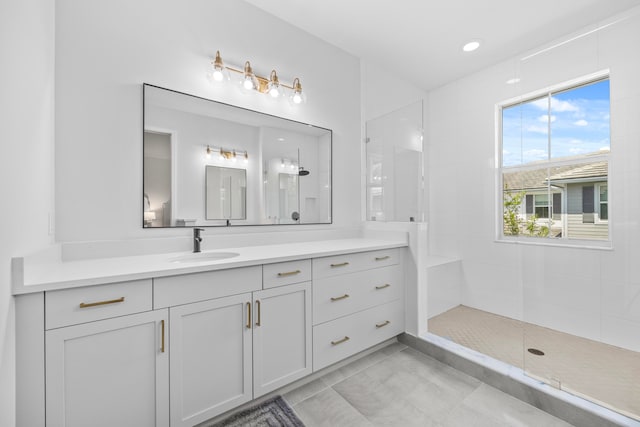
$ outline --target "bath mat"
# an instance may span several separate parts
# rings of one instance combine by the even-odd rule
[[[260,404],[242,411],[229,417],[228,418],[213,425],[210,427],[238,427],[242,426],[261,427],[304,427],[303,423],[296,415],[293,410],[284,400],[281,396],[277,396]]]

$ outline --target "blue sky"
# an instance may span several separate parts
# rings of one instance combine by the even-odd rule
[[[503,166],[516,166],[536,161],[581,155],[610,149],[610,124],[609,79],[551,95],[549,109],[549,97],[543,97],[503,109]],[[551,136],[549,152],[549,128]]]

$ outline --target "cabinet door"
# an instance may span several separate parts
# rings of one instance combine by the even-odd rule
[[[254,399],[273,390],[311,373],[312,369],[311,282],[300,283],[256,292],[254,292],[254,322],[253,329],[254,351]]]
[[[168,326],[167,310],[158,310],[46,331],[46,418],[48,427],[63,427],[168,426],[169,413],[168,354],[168,335],[164,335]]]
[[[170,308],[170,335],[172,344],[170,360],[171,400],[171,426],[192,426],[252,399],[252,348],[251,293],[233,296],[179,306]]]

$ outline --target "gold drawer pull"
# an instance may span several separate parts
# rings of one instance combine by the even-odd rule
[[[251,329],[251,303],[249,302],[246,303],[247,311],[247,320],[246,327],[247,329]]]
[[[163,318],[161,321],[161,334],[162,332],[161,341],[161,352],[164,353],[165,351],[165,321]]]
[[[390,256],[386,255],[388,256],[376,257],[375,256],[375,261],[381,261],[386,260],[390,258]]]
[[[294,270],[296,271],[285,272],[281,272],[276,275],[279,277],[283,277],[300,274],[302,272],[299,270]]]
[[[336,297],[332,297],[330,298],[332,302],[333,302],[345,299],[349,297],[349,295],[347,294],[342,295],[344,296]]]
[[[345,336],[345,337],[339,340],[335,341],[331,341],[331,344],[335,346],[343,343],[349,340],[350,338],[347,336]]]
[[[337,267],[341,267],[349,265],[349,262],[344,262],[340,263],[332,264],[329,265],[333,268]]]
[[[375,286],[375,289],[378,290],[379,290],[387,288],[391,286],[390,284],[386,283],[386,284],[378,286]]]
[[[261,304],[260,300],[256,300],[257,310],[257,320],[255,324],[257,326],[261,326]]]
[[[375,328],[381,328],[391,323],[389,322],[391,321],[387,320],[379,324],[374,325],[377,327]]]
[[[117,303],[121,303],[125,301],[125,297],[119,297],[121,298],[110,300],[91,303],[84,303],[84,302],[79,304],[79,308],[87,308],[97,306],[112,304]]]

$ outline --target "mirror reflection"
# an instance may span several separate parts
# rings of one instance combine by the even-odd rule
[[[246,170],[242,169],[221,167],[206,165],[206,212],[205,219],[209,220],[232,219],[238,219],[242,220],[246,219]]]
[[[331,223],[331,154],[332,134],[330,130],[261,113],[145,84],[144,90],[143,227],[298,224]]]

